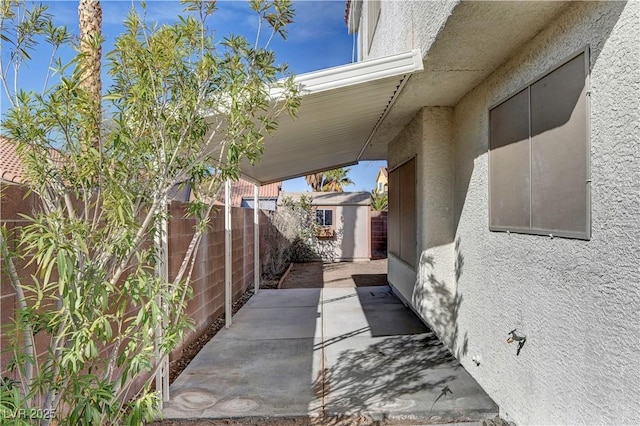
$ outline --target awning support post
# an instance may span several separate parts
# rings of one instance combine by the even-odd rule
[[[224,208],[225,214],[225,327],[229,328],[232,322],[232,237],[231,202],[231,182],[228,178],[225,182]]]
[[[168,222],[167,218],[168,212],[168,201],[165,195],[162,201],[162,217],[156,225],[156,233],[154,239],[154,243],[158,258],[155,266],[156,270],[156,276],[164,282],[168,282]],[[156,327],[155,336],[155,360],[156,364],[161,366],[156,370],[155,385],[160,394],[161,399],[160,408],[162,408],[164,402],[168,402],[170,398],[169,389],[169,362],[167,354],[162,354],[160,348],[164,339],[164,328],[165,324],[160,320]],[[166,300],[160,296],[157,296],[156,303],[164,310],[166,310]]]
[[[259,186],[256,184],[254,184],[254,294],[258,294],[260,283],[260,256],[259,225]]]

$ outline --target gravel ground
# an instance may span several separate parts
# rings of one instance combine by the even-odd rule
[[[387,285],[387,259],[380,259],[367,262],[343,262],[322,264],[322,262],[294,263],[282,283],[280,288],[314,288],[378,286]]]
[[[353,416],[351,417],[316,418],[302,417],[251,417],[227,419],[222,419],[165,421],[153,423],[154,425],[163,426],[218,426],[222,425],[247,426],[318,426],[322,425],[345,426],[370,426],[388,424],[360,417]]]

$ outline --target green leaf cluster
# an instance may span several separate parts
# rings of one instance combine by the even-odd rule
[[[57,57],[59,48],[71,45],[73,39],[66,28],[55,28],[44,6],[9,0],[0,6],[0,34],[10,53],[2,58],[1,84],[12,106],[2,121],[3,133],[16,143],[30,191],[39,197],[38,210],[23,218],[27,224],[19,230],[15,247],[5,231],[0,239],[0,248],[20,305],[12,333],[12,372],[15,385],[0,385],[0,407],[37,407],[55,411],[57,424],[139,424],[157,416],[158,396],[147,383],[141,390],[132,388],[138,379],[152,377],[160,363],[180,342],[186,329],[193,326],[184,311],[191,296],[190,275],[222,181],[239,178],[241,161],[258,162],[264,150],[264,136],[276,130],[280,113],[295,114],[301,100],[286,67],[277,65],[269,45],[274,35],[284,36],[294,13],[289,1],[250,1],[261,25],[254,44],[237,35],[216,40],[206,21],[216,10],[214,1],[184,1],[185,15],[172,25],[151,25],[133,8],[104,63],[112,82],[98,105],[83,83],[84,61],[80,53],[68,64]],[[175,277],[164,276],[159,269],[165,250],[168,197],[176,188],[186,185],[196,188],[199,196],[187,209],[197,220],[192,239]],[[21,90],[18,69],[42,43],[51,47],[52,56],[42,92]],[[18,263],[35,271],[29,277],[16,269]],[[265,26],[271,33],[266,41],[259,40]],[[99,49],[102,37],[93,38],[92,48]]]
[[[388,193],[379,193],[372,189],[371,194],[371,209],[375,211],[388,211]]]

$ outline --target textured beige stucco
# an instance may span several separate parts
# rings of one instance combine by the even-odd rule
[[[418,231],[421,236],[421,263],[412,283],[397,261],[389,260],[389,278],[397,289],[441,336],[464,365],[499,405],[503,415],[519,424],[636,424],[640,422],[640,339],[640,89],[640,2],[587,2],[573,4],[518,50],[454,106],[451,118],[451,152],[432,140],[434,131],[438,140],[447,139],[446,126],[426,119],[436,117],[436,110],[424,107],[389,145],[388,155],[390,167],[408,157],[418,154]],[[555,67],[587,45],[591,50],[590,144],[592,184],[592,237],[590,241],[488,232],[488,108]],[[448,191],[452,193],[452,238],[428,247],[428,224],[440,210],[426,206],[428,197],[437,200],[443,210]],[[518,357],[515,344],[507,344],[508,332],[516,329],[528,339]],[[432,171],[445,170],[449,161],[454,165],[453,182],[432,176]],[[430,294],[432,301],[420,304],[406,296],[409,290]],[[430,163],[421,158],[431,153],[437,156]],[[428,187],[438,185],[435,192]]]
[[[452,123],[453,109],[449,107],[425,107],[412,119],[410,123],[389,146],[389,165],[391,169],[415,156],[417,166],[416,170],[417,212],[416,232],[417,256],[416,263],[417,267],[413,268],[391,255],[389,262],[389,280],[404,300],[410,302],[413,308],[438,334],[451,347],[455,346],[456,328],[450,312],[456,293],[454,227],[454,185],[455,163]]]
[[[339,244],[335,250],[336,260],[345,261],[365,261],[370,259],[369,250],[370,245],[369,218],[369,205],[362,206],[348,205],[346,206],[335,206],[336,210],[335,225],[338,232],[338,238]]]
[[[463,2],[421,1],[395,1],[384,2],[372,46],[367,58],[378,57],[419,47],[423,55],[424,72],[411,75],[386,118],[376,132],[362,159],[383,159],[388,144],[423,106],[454,106],[467,92],[475,87],[508,58],[515,51],[537,34],[555,17],[570,6],[570,2],[558,1],[547,2],[533,1],[467,1]]]
[[[379,20],[370,46],[366,46],[370,29],[366,26],[368,21],[364,18],[359,37],[362,48],[359,53],[359,60],[385,56],[404,52],[416,48],[421,48],[422,52],[426,52],[435,39],[442,26],[459,1],[440,1],[436,2],[408,1],[382,1]],[[370,5],[369,1],[363,1],[363,17],[367,16]],[[426,22],[430,25],[420,24]]]

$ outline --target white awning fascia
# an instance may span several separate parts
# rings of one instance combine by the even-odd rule
[[[281,177],[262,182],[257,181],[250,176],[241,173],[243,179],[253,182],[258,182],[259,185],[266,185],[278,182],[296,178],[303,176],[298,173],[294,174],[283,174]],[[344,168],[356,165],[358,164],[358,161],[352,161],[345,163],[337,163],[331,166],[332,169]],[[304,172],[304,175],[309,175],[322,172],[330,169],[322,168],[320,169],[311,169]]]
[[[241,173],[245,179],[258,184],[265,184],[297,177],[314,172],[355,164],[359,161],[379,123],[391,107],[408,76],[423,69],[422,56],[418,48],[410,51],[390,56],[326,69],[296,76],[294,82],[300,86],[302,101],[297,116],[292,118],[285,114],[280,115],[278,129],[271,135],[265,137],[265,148],[263,156],[255,166],[245,160],[241,161]],[[281,88],[269,92],[275,103],[282,94]]]
[[[414,49],[407,52],[393,55],[312,72],[298,75],[293,80],[300,86],[303,96],[324,91],[338,89],[357,84],[372,82],[376,80],[417,72],[423,69],[422,55],[419,49]],[[282,93],[282,89],[278,88],[271,91],[272,98],[277,98]]]

